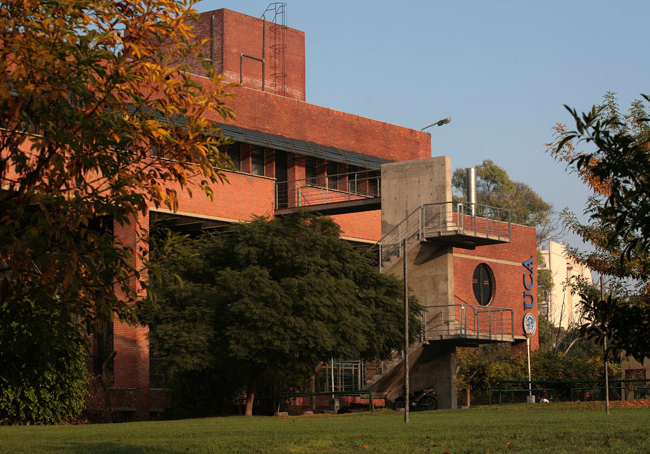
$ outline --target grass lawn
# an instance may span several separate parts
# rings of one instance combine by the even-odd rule
[[[650,453],[650,407],[613,407],[609,416],[604,413],[604,403],[575,404],[559,403],[528,405],[523,404],[473,408],[466,410],[442,410],[412,413],[410,425],[403,424],[403,415],[387,410],[365,413],[278,418],[274,417],[226,417],[191,420],[74,426],[0,426],[0,453],[182,453],[416,453],[421,452],[458,454],[463,453]]]

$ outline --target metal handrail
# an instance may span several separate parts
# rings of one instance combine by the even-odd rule
[[[276,182],[276,207],[285,206],[289,208],[305,207],[318,204],[376,198],[380,198],[381,178],[375,171],[363,170],[362,171],[343,173],[332,175],[324,175],[288,181]],[[316,196],[307,201],[307,193]]]
[[[475,338],[479,339],[486,336],[490,340],[497,340],[506,341],[514,337],[514,309],[508,308],[462,304],[454,304],[450,305],[436,305],[424,306],[426,311],[425,326],[425,332],[433,331],[443,335],[457,335],[464,338]]]
[[[408,249],[414,241],[421,241],[429,236],[434,236],[445,233],[457,233],[471,235],[476,237],[493,238],[499,241],[511,241],[511,226],[510,211],[502,208],[464,202],[453,201],[439,203],[423,204],[417,208],[378,241],[380,269],[394,257],[403,257],[403,240],[406,239]]]

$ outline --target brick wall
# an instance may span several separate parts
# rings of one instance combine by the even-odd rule
[[[315,143],[391,160],[398,161],[427,158],[431,156],[431,138],[429,133],[398,126],[319,106],[243,88],[234,89],[235,99],[231,104],[237,117],[233,123],[239,127],[257,130],[268,133]],[[215,117],[213,121],[222,121]]]
[[[198,216],[216,217],[231,220],[251,220],[254,215],[267,215],[272,216],[274,212],[275,192],[275,179],[261,176],[225,171],[224,174],[229,182],[215,183],[212,187],[214,194],[213,200],[198,188],[194,188],[191,196],[174,184],[170,186],[177,188],[179,202],[178,211],[187,214]]]
[[[514,309],[514,327],[516,336],[523,336],[523,329],[522,320],[525,313],[530,312],[538,319],[536,260],[536,233],[534,228],[517,225],[512,225],[512,243],[478,247],[474,250],[454,248],[454,294],[469,304],[478,304],[474,295],[472,285],[472,279],[475,268],[482,263],[487,264],[493,272],[495,284],[491,306],[509,308]],[[532,287],[529,291],[523,284],[530,286],[530,277],[524,278],[524,274],[530,274],[523,263],[532,257],[533,261],[532,266],[533,272]],[[532,309],[524,309],[524,292],[532,294],[535,301]],[[539,345],[537,334],[531,340],[531,348],[537,350]],[[526,302],[530,302],[530,298],[526,298]]]
[[[299,100],[305,101],[305,32],[286,27],[284,29],[271,22],[225,9],[220,9],[201,14],[194,28],[194,33],[198,39],[206,39],[210,41],[200,47],[206,58],[212,58],[214,67],[218,74],[223,74],[226,82],[239,83],[241,79],[243,86],[258,90],[262,90],[262,80],[264,79],[264,91]],[[197,59],[188,60],[194,74],[204,75],[205,71]],[[241,54],[264,60],[264,75],[262,62],[248,57],[241,58]]]
[[[149,357],[148,328],[140,325],[131,325],[117,320],[113,327],[114,334],[113,347],[116,352],[114,359],[114,387],[128,392],[132,399],[129,405],[125,403],[122,405],[135,408],[135,419],[149,419]],[[116,243],[132,248],[135,252],[134,257],[134,264],[139,271],[144,272],[141,254],[148,250],[148,245],[142,240],[143,236],[140,226],[147,231],[149,223],[149,218],[148,214],[139,218],[138,223],[134,220],[129,224],[122,225],[115,223],[114,228]],[[139,289],[135,276],[130,284]],[[121,295],[120,290],[116,288],[116,294]],[[140,296],[144,296],[144,292],[140,289]]]

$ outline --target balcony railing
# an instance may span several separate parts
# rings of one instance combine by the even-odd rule
[[[425,306],[424,319],[424,340],[457,339],[472,339],[485,342],[490,341],[514,341],[514,309],[464,304],[456,304],[454,305],[441,305]]]
[[[482,239],[484,244],[502,242],[510,242],[511,238],[510,210],[465,202],[445,202],[438,203],[421,205],[392,230],[382,237],[378,243],[380,252],[380,264],[382,268],[396,258],[402,257],[403,253],[402,248],[405,239],[408,249],[416,242],[427,240],[439,240],[447,238],[474,238],[478,244]]]
[[[380,197],[380,174],[376,171],[366,170],[355,172],[332,175],[325,175],[296,180],[281,182],[276,182],[276,209],[307,207],[332,203],[368,199],[375,199]]]

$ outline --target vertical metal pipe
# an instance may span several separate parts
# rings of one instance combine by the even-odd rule
[[[604,356],[604,362],[605,384],[605,394],[606,410],[606,414],[609,414],[610,407],[609,396],[609,386],[608,371],[608,367],[607,360],[608,362],[607,345],[607,333],[605,332],[604,340],[603,344]],[[601,275],[600,283],[601,291],[601,299],[604,299],[604,287],[603,276]]]
[[[489,318],[488,316],[489,332],[489,337],[491,340],[492,336],[492,318],[491,316],[492,314],[490,310],[488,310]]]
[[[403,261],[404,302],[404,391],[405,393],[404,422],[409,424],[410,397],[409,374],[408,348],[409,346],[409,310],[408,293],[407,264],[406,243],[406,239],[402,239],[404,252]]]
[[[476,171],[474,167],[466,169],[466,183],[467,201],[469,205],[471,217],[475,217],[476,193]]]
[[[265,62],[266,40],[266,21],[264,16],[263,21],[263,35],[262,56],[262,91],[265,91]]]
[[[529,396],[532,396],[532,379],[531,372],[530,351],[530,336],[526,335],[527,347],[527,352],[528,372],[528,379]]]

